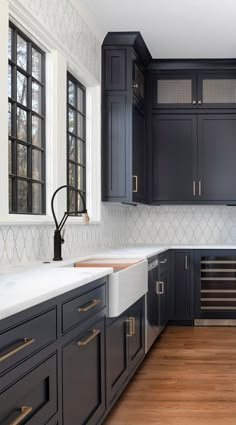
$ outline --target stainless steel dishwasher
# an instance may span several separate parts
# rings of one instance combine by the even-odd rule
[[[165,326],[160,325],[160,309],[161,297],[164,292],[163,283],[158,281],[158,259],[157,257],[148,264],[148,291],[146,295],[146,301],[145,334],[145,352],[147,353],[164,327]]]

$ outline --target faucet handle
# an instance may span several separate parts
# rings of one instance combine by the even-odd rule
[[[63,244],[65,241],[64,237],[65,235],[65,230],[67,229],[64,228],[61,233],[61,243]]]

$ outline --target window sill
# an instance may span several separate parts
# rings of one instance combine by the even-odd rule
[[[0,226],[14,226],[21,225],[25,226],[30,225],[32,226],[37,225],[51,225],[55,226],[54,220],[53,220],[52,216],[47,215],[45,216],[36,216],[20,215],[10,214],[6,216],[0,216]],[[65,226],[70,225],[68,226],[75,225],[84,225],[83,222],[83,218],[81,217],[68,217]],[[99,220],[95,220],[91,218],[89,222],[89,226],[91,224],[99,224],[102,222]]]

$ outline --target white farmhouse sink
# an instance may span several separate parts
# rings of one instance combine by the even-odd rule
[[[110,259],[106,258],[99,258],[76,263],[76,267],[107,267],[108,265],[113,268],[113,273],[109,275],[109,287],[108,285],[109,298],[108,317],[117,317],[146,293],[148,289],[148,264],[147,260],[135,259],[123,259],[115,258]]]

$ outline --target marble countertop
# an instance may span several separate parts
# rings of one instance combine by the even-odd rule
[[[87,284],[88,283],[113,273],[113,268],[76,268],[72,267],[58,268],[55,267],[50,269],[35,268],[35,269],[15,274],[6,275],[0,279],[0,320],[41,303],[47,300]]]
[[[28,264],[4,266],[0,267],[0,320],[6,317],[59,295],[86,284],[101,277],[111,274],[114,270],[111,268],[73,268],[75,262],[93,258],[117,258],[121,257],[147,259],[153,256],[161,253],[169,249],[236,249],[236,245],[154,245],[129,245],[106,249],[88,251],[73,258],[67,258],[60,262],[54,262],[50,260],[38,261]]]

